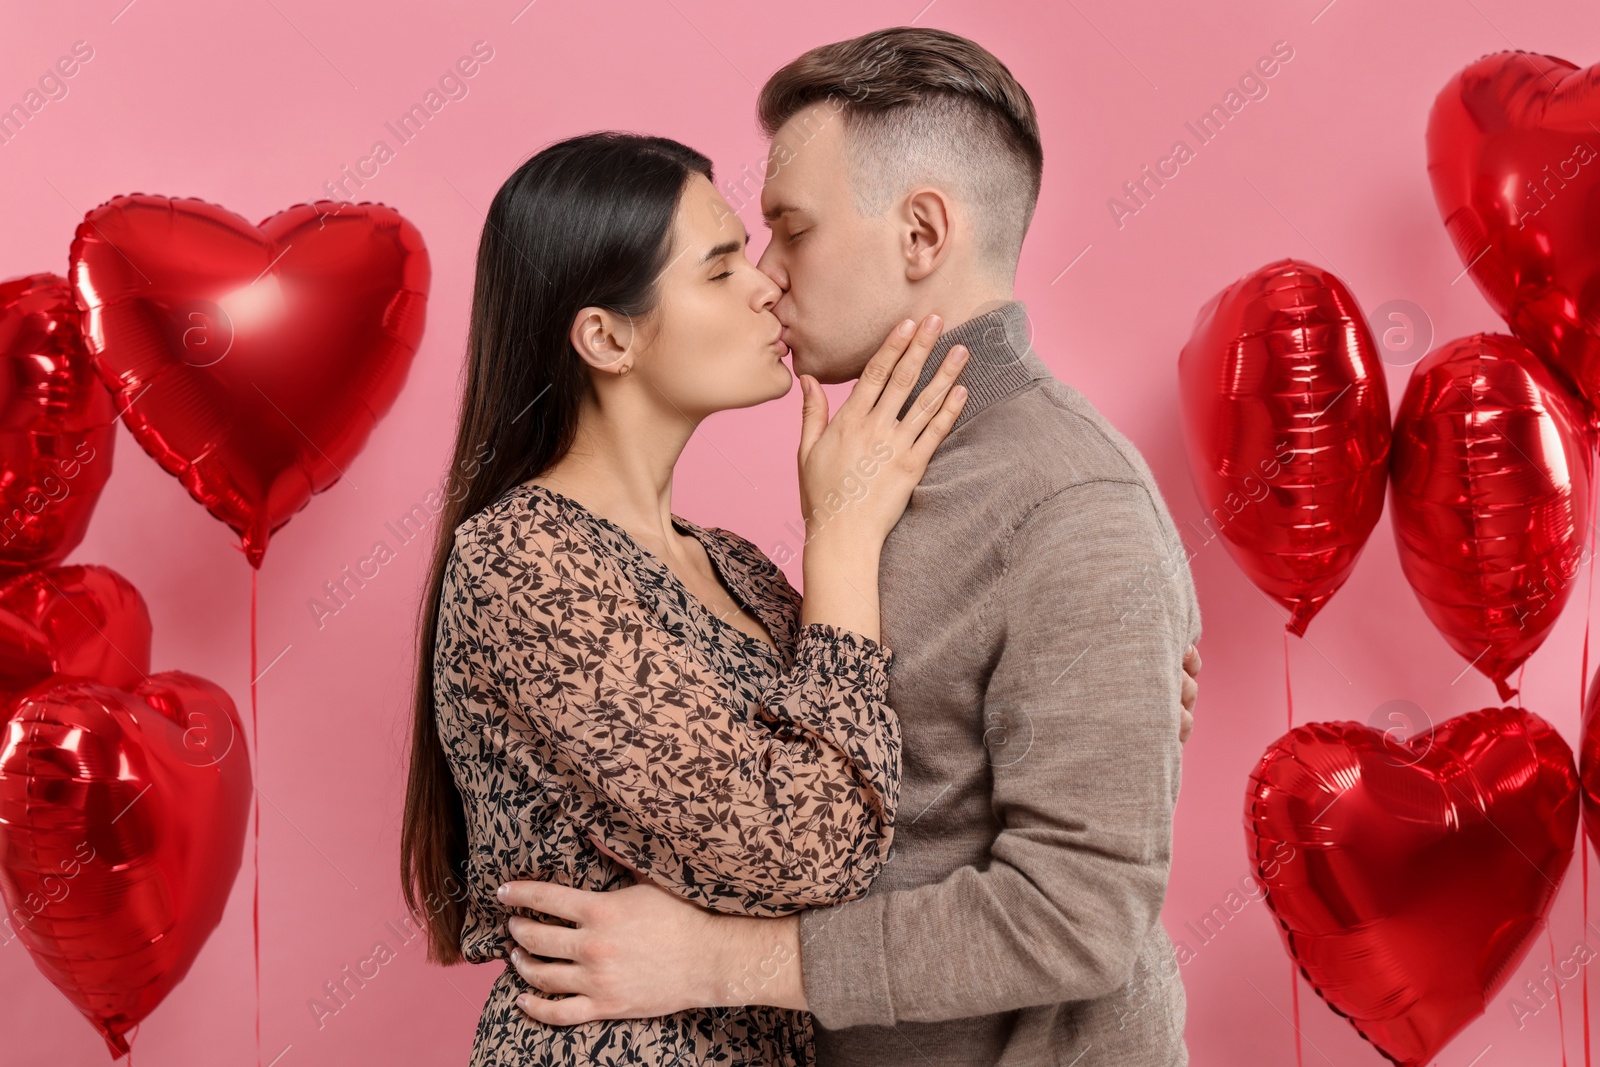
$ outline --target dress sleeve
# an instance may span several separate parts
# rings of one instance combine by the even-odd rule
[[[773,681],[755,706],[745,707],[704,659],[665,628],[633,597],[633,588],[586,540],[520,515],[512,523],[465,524],[458,532],[453,560],[482,629],[485,670],[504,695],[510,729],[549,753],[562,806],[582,835],[591,831],[613,851],[667,889],[709,907],[768,916],[845,900],[863,893],[889,853],[899,786],[900,723],[886,701],[890,650],[856,631],[815,623],[800,631],[793,667]]]

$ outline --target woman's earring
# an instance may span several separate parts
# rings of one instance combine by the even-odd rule
[[[624,364],[619,371],[619,376],[624,376],[628,374],[632,367],[632,363]]]

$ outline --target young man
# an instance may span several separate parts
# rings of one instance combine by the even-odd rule
[[[948,325],[925,365],[919,390],[955,343],[968,346],[967,403],[882,551],[881,609],[883,642],[893,651],[889,700],[901,715],[903,778],[892,855],[866,897],[773,920],[708,913],[647,883],[598,895],[542,882],[512,883],[508,903],[575,921],[577,930],[516,917],[508,926],[524,951],[516,966],[534,988],[571,997],[530,997],[524,1010],[545,1023],[659,1015],[701,1006],[766,1004],[812,1011],[821,1067],[1068,1064],[1155,1067],[1186,1064],[1183,993],[1171,945],[1159,920],[1170,865],[1171,823],[1194,689],[1200,619],[1184,548],[1144,459],[1075,389],[1057,380],[1031,347],[1028,315],[1011,287],[1039,188],[1043,157],[1032,101],[998,60],[973,42],[941,31],[897,28],[814,49],[772,76],[760,95],[760,120],[773,141],[761,206],[774,235],[759,265],[785,291],[776,308],[797,371],[830,383],[854,379],[895,322],[937,311]]]

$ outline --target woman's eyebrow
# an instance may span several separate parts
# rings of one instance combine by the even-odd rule
[[[704,254],[700,262],[702,265],[722,255],[739,251],[747,245],[750,239],[749,233],[746,228],[743,242],[735,241],[729,241],[718,244]]]

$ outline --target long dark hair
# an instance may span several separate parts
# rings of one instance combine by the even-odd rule
[[[480,239],[468,337],[464,387],[446,501],[421,606],[414,720],[400,855],[403,895],[410,912],[423,918],[428,934],[428,960],[443,964],[462,962],[460,939],[466,912],[468,843],[464,808],[435,725],[433,665],[441,586],[456,527],[519,483],[537,476],[566,453],[574,439],[581,402],[591,386],[584,364],[570,345],[569,330],[580,308],[595,305],[632,318],[650,314],[658,304],[658,279],[670,253],[673,220],[683,189],[694,172],[712,178],[712,165],[706,156],[670,139],[606,131],[578,136],[552,144],[523,163],[501,187],[490,206]]]

